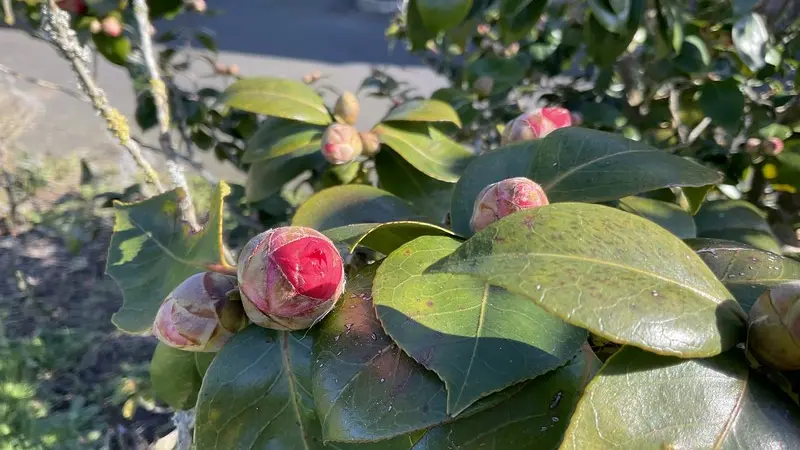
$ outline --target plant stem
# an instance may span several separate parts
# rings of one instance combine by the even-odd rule
[[[4,21],[6,25],[11,26],[15,25],[15,18],[11,4],[11,0],[2,0],[2,4],[4,17]]]
[[[54,0],[50,0],[49,3],[42,3],[42,9],[43,27],[51,42],[59,51],[62,56],[69,62],[78,79],[81,89],[89,98],[94,108],[105,120],[108,129],[115,139],[128,151],[149,181],[159,193],[163,193],[164,189],[157,173],[143,155],[140,146],[131,138],[128,122],[121,113],[110,105],[104,92],[96,84],[87,66],[89,55],[85,48],[79,44],[76,34],[70,27],[69,15],[58,7]]]
[[[197,231],[201,228],[198,224],[189,189],[182,168],[175,158],[176,152],[170,131],[170,115],[168,94],[166,85],[160,75],[154,54],[150,32],[152,27],[149,18],[149,10],[145,0],[133,0],[133,7],[139,35],[141,52],[150,78],[149,83],[156,108],[156,114],[159,125],[159,142],[166,155],[168,172],[174,185],[183,189],[185,195],[179,202],[181,219],[187,223],[193,231]]]

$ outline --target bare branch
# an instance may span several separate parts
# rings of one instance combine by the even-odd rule
[[[105,119],[107,128],[112,135],[131,155],[137,164],[141,168],[148,180],[160,194],[165,191],[157,173],[143,155],[140,147],[137,142],[131,139],[129,125],[124,116],[116,109],[111,107],[105,94],[96,84],[88,68],[89,51],[78,42],[76,34],[70,27],[69,15],[58,7],[54,0],[42,4],[43,29],[59,52],[70,64],[78,79],[79,85],[89,98],[95,110]]]
[[[0,73],[4,73],[14,78],[42,87],[58,91],[84,102],[91,103],[91,100],[81,92],[44,80],[27,75],[14,70],[0,63]]]
[[[669,110],[672,118],[673,126],[677,131],[681,143],[686,143],[688,140],[689,131],[686,125],[683,124],[680,118],[680,92],[675,85],[671,85],[669,91]]]
[[[4,21],[6,25],[11,26],[15,25],[15,18],[12,7],[11,0],[2,0],[2,5],[4,17]]]
[[[167,157],[167,170],[174,185],[183,189],[185,195],[179,202],[181,217],[195,232],[200,229],[191,199],[191,195],[182,168],[175,158],[176,152],[170,131],[170,114],[167,88],[160,75],[154,54],[150,31],[152,26],[149,20],[149,10],[145,0],[134,0],[133,5],[140,41],[141,52],[150,78],[149,84],[156,108],[156,114],[159,125],[159,142]]]

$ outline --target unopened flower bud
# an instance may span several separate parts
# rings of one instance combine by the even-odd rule
[[[491,95],[494,84],[494,81],[492,77],[483,75],[477,78],[472,86],[477,94],[482,97],[487,97]]]
[[[381,145],[379,136],[375,133],[371,132],[359,132],[360,139],[361,137],[363,154],[368,157],[374,157],[380,150],[380,145]]]
[[[482,190],[478,195],[475,201],[470,225],[473,232],[478,232],[494,222],[508,215],[518,211],[540,207],[550,204],[541,186],[526,177],[514,177],[491,184]]]
[[[335,123],[329,126],[322,136],[321,149],[323,155],[327,161],[334,165],[343,164],[353,161],[361,154],[363,149],[361,139],[357,130],[351,125]]]
[[[160,307],[153,326],[153,333],[162,342],[172,347],[188,351],[209,352],[219,351],[229,339],[247,324],[242,303],[228,298],[228,293],[235,289],[236,285],[233,279],[224,275],[212,272],[204,272],[193,275],[185,280],[169,294]]]
[[[240,70],[238,65],[236,64],[232,64],[228,66],[227,70],[227,74],[228,74],[232,76],[236,76],[239,74]]]
[[[488,34],[490,30],[490,26],[487,24],[478,24],[477,27],[477,34],[482,36]]]
[[[207,9],[207,5],[205,1],[206,0],[191,0],[185,3],[187,7],[188,8],[194,11],[201,13],[205,12]]]
[[[66,11],[77,15],[81,15],[85,14],[88,10],[88,6],[84,0],[60,0],[56,2],[58,7]]]
[[[747,346],[750,352],[758,361],[767,366],[779,370],[800,370],[800,282],[794,281],[776,286],[762,294],[753,305],[749,313]]]
[[[312,71],[310,75],[311,75],[313,81],[317,81],[321,79],[322,75],[320,71],[319,70],[316,70]]]
[[[360,107],[357,97],[352,93],[346,91],[340,96],[335,105],[334,112],[335,117],[342,123],[351,125],[355,125],[359,115]]]
[[[761,146],[762,141],[760,139],[756,138],[748,138],[745,143],[745,148],[746,152],[751,153],[757,153],[759,149]]]
[[[122,33],[122,25],[120,21],[117,17],[113,16],[106,16],[102,21],[102,31],[106,34],[113,37],[119,37]]]
[[[303,76],[302,81],[306,84],[311,84],[314,80],[311,74],[307,74]]]
[[[784,148],[784,144],[783,140],[777,137],[769,137],[763,144],[764,152],[769,155],[774,156],[778,155],[782,152]]]
[[[319,321],[332,309],[343,292],[345,284],[344,265],[340,254],[331,240],[315,230],[303,227],[289,226],[276,228],[262,233],[250,240],[240,255],[237,268],[240,291],[245,312],[252,322],[262,327],[280,330],[298,330],[310,327]]]
[[[103,28],[102,29],[102,25],[100,21],[96,19],[92,19],[88,27],[89,31],[93,34],[96,34],[101,32]]]
[[[509,122],[506,126],[501,139],[501,144],[506,144],[514,142],[542,138],[546,136],[553,131],[559,128],[567,127],[572,125],[572,120],[570,111],[564,108],[558,107],[547,107],[536,111],[523,114]]]

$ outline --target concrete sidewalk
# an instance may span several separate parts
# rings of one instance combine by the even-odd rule
[[[217,34],[221,62],[239,64],[243,76],[263,75],[287,77],[298,79],[313,70],[320,70],[338,89],[355,90],[373,66],[384,69],[400,80],[410,82],[421,94],[426,95],[445,85],[445,80],[419,64],[418,60],[400,48],[390,53],[383,33],[390,16],[360,13],[348,2],[341,0],[271,0],[258,2],[237,2],[236,8],[210,18],[190,14],[175,21],[155,24],[160,31],[179,26],[207,27]],[[103,121],[96,116],[89,105],[60,92],[10,78],[5,81],[0,74],[0,89],[17,89],[38,105],[42,113],[37,121],[19,142],[20,149],[25,152],[61,156],[77,153],[92,160],[120,159],[125,165],[130,163],[123,151],[111,141],[104,129]],[[0,63],[26,75],[77,89],[76,83],[66,61],[62,60],[48,44],[30,38],[23,32],[3,27],[0,31]],[[102,60],[97,69],[99,85],[104,89],[113,105],[131,119],[135,110],[135,101],[127,72]],[[366,128],[377,122],[387,110],[388,102],[363,98],[359,127]],[[241,181],[242,174],[230,166],[221,164],[210,154],[200,152],[204,164],[211,173],[221,178]],[[152,134],[144,137],[147,142],[157,143]],[[134,135],[141,134],[133,125]]]

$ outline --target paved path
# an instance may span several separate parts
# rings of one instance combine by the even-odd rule
[[[397,47],[391,54],[383,34],[389,16],[358,13],[349,0],[262,0],[244,2],[216,17],[184,16],[173,22],[160,23],[155,26],[161,31],[173,26],[204,26],[216,32],[223,62],[239,64],[242,75],[267,75],[297,78],[315,69],[329,76],[330,83],[342,89],[355,90],[373,66],[383,68],[401,80],[410,82],[424,95],[444,85],[444,80],[422,66],[415,57]],[[95,116],[89,105],[59,92],[19,81],[5,80],[0,74],[0,89],[19,89],[43,111],[39,119],[19,142],[20,148],[26,152],[65,155],[76,152],[91,159],[117,157],[121,152],[104,131],[102,120]],[[67,64],[45,43],[33,40],[18,30],[0,28],[0,63],[28,75],[70,87],[77,87]],[[106,91],[112,103],[131,118],[135,108],[134,97],[125,71],[102,61],[98,68],[98,82]],[[359,126],[368,127],[381,118],[387,107],[387,102],[364,98]],[[204,155],[203,161],[209,171],[222,178],[240,180],[241,174],[230,166],[219,164],[212,155]],[[148,141],[156,143],[151,135],[144,138]],[[210,0],[212,8],[217,1]]]

